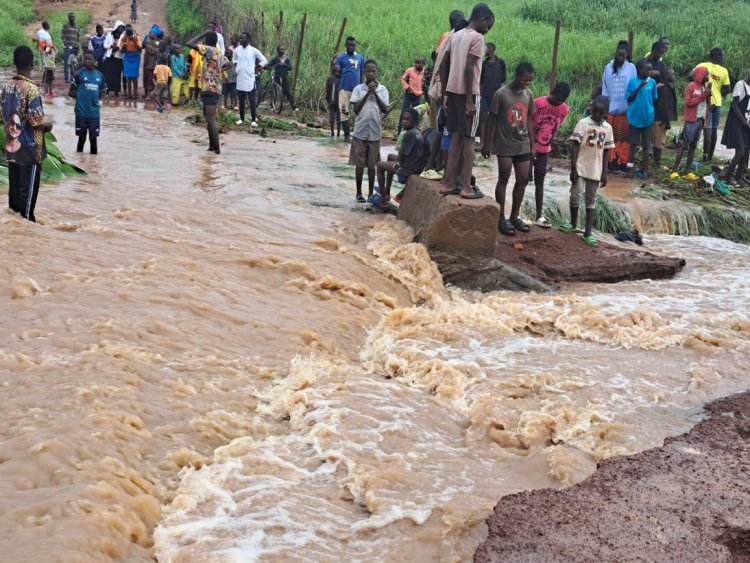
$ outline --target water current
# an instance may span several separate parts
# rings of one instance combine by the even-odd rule
[[[687,267],[675,280],[563,286],[557,294],[475,293],[445,287],[422,245],[412,243],[410,229],[393,218],[362,212],[353,202],[351,180],[339,176],[347,148],[318,141],[226,134],[221,157],[205,152],[205,132],[183,124],[179,116],[115,107],[107,109],[99,156],[73,156],[91,174],[41,188],[35,226],[4,211],[0,216],[0,326],[0,395],[3,407],[0,443],[0,559],[11,561],[247,561],[467,561],[486,534],[484,521],[500,497],[525,489],[569,486],[594,472],[597,460],[650,448],[693,425],[704,402],[748,387],[750,380],[750,248],[716,239],[649,236],[651,248],[687,258]],[[72,107],[60,98],[50,110],[63,151],[73,155]]]

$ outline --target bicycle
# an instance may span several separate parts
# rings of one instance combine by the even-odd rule
[[[268,69],[269,74],[267,80],[263,83],[262,71],[256,74],[257,104],[259,107],[267,95],[270,95],[270,101],[272,109],[278,114],[281,114],[283,109],[283,92],[281,86],[274,78],[274,74],[273,69]]]

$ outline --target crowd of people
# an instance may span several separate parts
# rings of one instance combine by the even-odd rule
[[[529,62],[518,63],[509,82],[506,64],[484,38],[496,21],[487,4],[477,4],[467,20],[459,9],[449,14],[450,29],[440,36],[429,59],[419,55],[401,77],[402,98],[397,130],[397,152],[380,161],[384,118],[390,111],[390,93],[378,79],[378,63],[359,54],[355,37],[347,37],[344,51],[333,58],[325,87],[330,133],[351,142],[349,162],[355,169],[356,201],[372,201],[379,209],[389,209],[393,178],[404,187],[411,175],[442,182],[440,193],[468,199],[484,198],[472,173],[476,141],[484,158],[497,157],[498,173],[494,196],[500,207],[499,233],[509,236],[531,230],[520,214],[527,184],[534,181],[536,210],[534,226],[551,227],[544,215],[544,185],[555,135],[569,114],[570,85],[559,81],[548,95],[533,97],[530,88],[536,72]],[[81,152],[88,137],[92,154],[96,154],[100,123],[100,99],[106,94],[133,99],[140,95],[153,101],[157,112],[179,104],[202,106],[208,130],[208,150],[220,154],[217,114],[220,108],[235,108],[239,113],[238,125],[245,123],[248,104],[252,126],[257,126],[257,97],[260,71],[269,69],[293,108],[297,109],[288,78],[293,65],[281,44],[270,62],[251,42],[247,32],[231,37],[227,45],[220,26],[212,21],[207,30],[181,45],[169,39],[156,24],[142,38],[132,25],[137,21],[137,2],[132,0],[130,25],[119,21],[107,33],[101,25],[83,42],[73,12],[61,32],[65,81],[70,83],[69,95],[75,97],[76,131]],[[658,166],[678,107],[674,73],[663,60],[670,47],[669,38],[661,37],[644,57],[634,63],[629,43],[621,41],[603,72],[601,84],[594,89],[590,106],[577,122],[572,135],[570,222],[561,229],[575,231],[582,192],[586,209],[584,241],[592,245],[597,190],[606,184],[609,171],[648,177],[652,160]],[[34,200],[43,148],[38,135],[52,127],[45,122],[40,90],[29,78],[35,55],[27,47],[19,47],[14,54],[18,75],[1,90],[2,114],[8,140],[7,158],[14,171],[11,175],[11,207],[33,220],[33,203],[24,207],[17,202]],[[724,52],[714,47],[707,61],[696,65],[685,92],[682,141],[673,167],[678,168],[687,150],[684,173],[693,163],[698,142],[703,139],[703,160],[713,159],[723,98],[731,92],[730,75],[722,65]],[[725,174],[744,181],[750,146],[750,77],[736,82],[722,142],[737,152]],[[45,94],[53,97],[54,64],[57,52],[47,22],[43,22],[37,38]],[[514,173],[510,208],[506,209],[506,191]],[[368,177],[368,198],[362,194],[365,169]],[[640,170],[636,171],[635,157],[641,147]]]
[[[388,112],[389,92],[378,80],[378,64],[356,52],[356,41],[352,36],[346,40],[346,51],[334,59],[326,87],[331,136],[339,122],[347,141],[351,135],[350,164],[355,166],[356,199],[360,202],[370,201],[387,211],[393,177],[404,186],[411,175],[442,182],[441,194],[476,199],[484,197],[471,174],[477,138],[483,157],[496,156],[499,170],[494,196],[500,207],[499,233],[510,237],[531,227],[519,216],[528,182],[535,182],[536,226],[548,229],[551,225],[544,215],[544,185],[554,136],[569,114],[570,85],[559,81],[548,95],[534,97],[529,89],[535,74],[531,63],[521,62],[506,85],[506,63],[496,55],[496,45],[483,41],[496,19],[487,4],[476,4],[468,20],[457,9],[449,15],[450,30],[441,35],[431,56],[432,65],[425,68],[425,58],[418,56],[402,77],[403,100],[398,129],[398,153],[379,161],[383,119]],[[609,172],[649,178],[651,162],[660,167],[668,133],[679,114],[674,72],[663,60],[671,45],[668,37],[660,37],[645,56],[634,63],[629,42],[619,42],[586,111],[579,118],[569,139],[571,146],[570,222],[560,227],[564,231],[577,231],[581,193],[586,207],[583,241],[592,246],[598,243],[592,234],[598,189],[606,185]],[[750,77],[738,81],[732,90],[728,71],[723,66],[723,49],[713,48],[707,60],[694,67],[684,94],[684,126],[673,170],[679,169],[685,150],[688,154],[681,172],[686,174],[693,164],[698,143],[703,140],[703,161],[713,160],[724,97],[733,93],[722,142],[736,153],[721,179],[746,182],[750,141]],[[506,194],[512,171],[515,175],[510,208],[506,209]],[[368,173],[368,199],[361,193],[365,168]],[[636,170],[636,156],[641,148],[640,168]],[[356,123],[350,132],[353,115]]]

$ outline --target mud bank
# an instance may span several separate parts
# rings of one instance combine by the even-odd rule
[[[475,562],[504,561],[721,561],[750,562],[750,391],[710,403],[705,408],[708,418],[683,435],[665,440],[664,446],[629,457],[620,457],[601,462],[596,473],[580,484],[565,490],[541,490],[509,496],[500,501],[488,521],[490,536],[476,551]]]
[[[529,233],[518,233],[513,237],[498,237],[495,256],[506,264],[544,282],[589,282],[612,283],[626,280],[671,278],[685,266],[685,259],[638,250],[634,244],[628,246],[600,241],[596,247],[589,247],[575,234],[561,232],[555,229],[543,229],[533,226]]]

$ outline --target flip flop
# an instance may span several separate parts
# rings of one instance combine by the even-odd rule
[[[516,231],[511,222],[507,220],[501,220],[498,229],[500,233],[506,236],[515,236]]]
[[[484,195],[478,187],[474,186],[472,186],[473,192],[473,194],[469,195],[460,194],[460,197],[464,199],[481,199],[485,196]]]
[[[360,203],[366,203],[366,200],[362,194],[357,194],[356,199],[357,202]]]
[[[516,230],[525,233],[529,232],[530,230],[529,226],[519,217],[518,217],[512,221],[511,222],[511,223]]]
[[[559,231],[567,233],[571,233],[575,232],[575,228],[572,224],[568,223],[566,223],[559,227]]]
[[[461,190],[457,187],[456,187],[451,190],[446,192],[441,190],[439,193],[443,196],[452,195],[459,195]]]
[[[590,246],[597,246],[598,242],[596,238],[592,235],[588,235],[590,236],[586,236],[582,237],[583,242]]]

